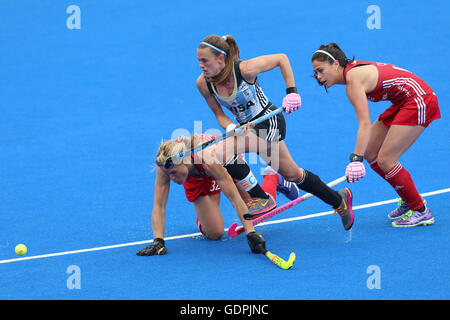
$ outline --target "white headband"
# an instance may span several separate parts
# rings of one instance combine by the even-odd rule
[[[318,50],[314,53],[322,53],[327,55],[328,56],[334,61],[336,60],[329,52],[322,50]]]
[[[207,46],[208,46],[213,49],[225,55],[226,57],[227,53],[226,52],[220,49],[209,43],[203,41],[203,42],[200,43]]]

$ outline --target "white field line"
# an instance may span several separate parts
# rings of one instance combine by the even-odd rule
[[[0,264],[39,259],[67,255],[89,252],[113,249],[116,248],[152,243],[154,240],[146,240],[142,241],[132,242],[126,243],[106,246],[84,249],[39,255],[4,260],[0,260]],[[327,212],[322,212],[303,216],[281,219],[265,222],[258,225],[259,226],[282,223],[313,218],[333,214],[335,211],[325,211]],[[354,206],[353,210],[368,208],[397,202],[397,199],[392,199],[358,206]],[[199,232],[198,233],[194,233],[175,236],[165,238],[165,241],[192,237],[202,235]],[[445,189],[443,189],[421,194],[422,197],[431,196],[450,192],[450,187]]]

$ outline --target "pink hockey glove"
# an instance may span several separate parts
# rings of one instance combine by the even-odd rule
[[[283,108],[286,114],[291,113],[295,111],[300,108],[301,104],[301,99],[296,87],[290,87],[286,89],[287,94],[283,100],[282,105]]]
[[[345,174],[349,183],[353,183],[358,181],[362,179],[365,175],[365,167],[363,163],[358,161],[354,161],[349,163],[346,169],[346,173]]]

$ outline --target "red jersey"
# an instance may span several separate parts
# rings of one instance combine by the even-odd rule
[[[198,175],[192,175],[188,176],[188,177],[183,185],[185,189],[185,193],[188,201],[193,202],[199,197],[203,195],[212,195],[220,192],[221,191],[219,187],[215,178],[207,174],[201,163],[195,163],[201,161],[196,161],[197,157],[195,154],[190,157],[194,160],[194,165],[198,172]],[[216,135],[201,134],[202,143],[211,140],[218,136]]]
[[[428,84],[419,77],[408,71],[388,63],[381,63],[355,60],[347,65],[344,70],[344,80],[348,71],[355,67],[363,65],[374,65],[378,71],[378,81],[375,89],[371,92],[366,94],[369,100],[375,102],[387,100],[391,101],[395,105],[400,105],[409,100],[413,100],[419,97],[430,94],[434,94],[434,92]]]

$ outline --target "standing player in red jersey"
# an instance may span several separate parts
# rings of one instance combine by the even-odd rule
[[[409,227],[434,224],[434,219],[430,209],[426,207],[426,202],[421,198],[409,173],[398,161],[399,157],[412,145],[430,123],[440,117],[440,112],[436,95],[432,89],[421,79],[412,73],[388,63],[380,63],[364,61],[348,60],[345,54],[336,43],[321,46],[313,55],[312,60],[314,76],[320,84],[328,88],[336,84],[346,84],[347,97],[355,109],[359,125],[356,144],[354,151],[350,156],[350,162],[345,173],[350,184],[364,178],[365,172],[363,157],[370,164],[371,168],[390,184],[400,196],[399,207],[388,214],[394,227]],[[379,115],[378,119],[372,125],[370,120],[368,100],[375,102],[386,100],[392,101],[392,105]]]

